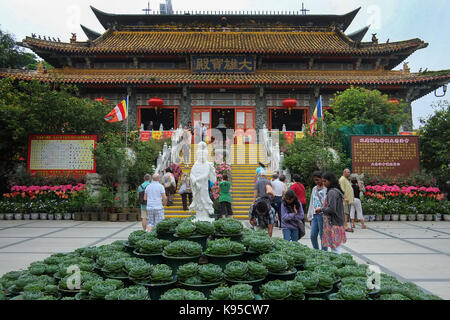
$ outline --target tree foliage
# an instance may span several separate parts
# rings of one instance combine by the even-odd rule
[[[343,126],[352,126],[356,124],[377,125],[385,125],[386,127],[399,126],[407,120],[407,116],[404,112],[404,103],[400,103],[390,102],[388,95],[383,95],[379,90],[370,90],[363,88],[358,88],[352,87],[342,92],[337,92],[332,102],[333,112],[331,113],[327,112],[325,118],[328,125],[339,128]]]
[[[448,101],[441,101],[437,106],[438,108],[430,118],[426,120],[421,120],[420,138],[421,158],[423,168],[428,172],[434,175],[438,180],[441,187],[448,190],[447,182],[450,181],[450,142],[449,138],[450,134],[450,107]]]
[[[31,64],[35,64],[37,60],[34,54],[25,52],[17,46],[14,38],[12,35],[0,30],[0,68],[22,68]]]

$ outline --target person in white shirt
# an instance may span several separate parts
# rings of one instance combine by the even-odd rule
[[[167,203],[167,207],[173,205],[173,197],[176,191],[176,181],[173,174],[172,170],[169,168],[167,168],[163,177],[163,183],[165,190],[166,195],[168,199]]]
[[[324,185],[321,172],[313,172],[313,178],[316,185],[313,189],[311,195],[310,204],[307,216],[308,221],[310,222],[311,230],[310,237],[312,245],[314,249],[319,250],[318,236],[320,236],[320,241],[322,244],[323,230],[323,217],[322,213],[316,213],[315,209],[323,207],[326,199],[327,189]],[[323,251],[327,251],[329,248],[321,246]]]
[[[272,201],[272,206],[275,210],[277,215],[277,219],[276,223],[277,227],[280,227],[281,221],[281,205],[284,193],[285,193],[285,187],[284,183],[279,180],[279,178],[278,174],[274,174],[272,177],[271,185],[274,193],[274,197]]]
[[[145,192],[144,200],[148,201],[147,202],[147,231],[151,232],[154,227],[160,222],[164,219],[164,207],[167,203],[167,198],[164,187],[160,182],[160,177],[158,173],[153,176],[152,182],[146,187]]]

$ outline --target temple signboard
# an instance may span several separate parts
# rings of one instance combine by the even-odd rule
[[[352,152],[352,167],[354,172],[368,174],[372,176],[397,176],[401,175],[405,176],[410,174],[415,171],[419,171],[419,137],[415,136],[352,136],[351,140]]]
[[[192,55],[192,71],[195,73],[255,73],[256,65],[256,56],[240,55],[223,56],[211,55]]]

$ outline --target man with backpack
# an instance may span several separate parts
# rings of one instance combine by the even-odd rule
[[[141,209],[141,217],[143,230],[147,230],[147,201],[144,200],[146,187],[150,184],[151,180],[151,176],[147,173],[144,177],[144,182],[139,186],[137,191],[138,193],[138,197]]]

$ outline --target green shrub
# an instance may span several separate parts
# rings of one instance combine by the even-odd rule
[[[193,222],[189,221],[185,221],[177,226],[175,230],[176,235],[181,238],[188,238],[194,236],[196,233],[196,226]]]
[[[136,244],[136,248],[137,252],[144,254],[159,254],[163,252],[165,246],[169,245],[170,241],[166,240],[154,239],[141,239],[143,240],[139,240]]]
[[[247,284],[237,284],[239,285],[235,285],[230,288],[230,295],[229,293],[230,300],[253,300],[256,298],[255,297],[252,286],[251,286]]]
[[[227,256],[237,254],[242,254],[245,250],[245,246],[242,244],[238,242],[232,241],[230,239],[226,238],[223,238],[208,242],[208,246],[206,252],[208,254],[216,256]]]
[[[292,270],[294,264],[294,260],[291,257],[281,253],[270,253],[260,256],[260,260],[263,265],[267,268],[269,272],[276,273],[280,273],[287,272]]]
[[[277,280],[276,280],[268,282],[261,287],[261,291],[264,299],[267,300],[285,300],[289,298],[291,294],[290,288],[287,282],[285,281]]]
[[[167,283],[172,281],[173,279],[173,272],[171,268],[169,266],[165,265],[156,265],[152,267],[152,268],[150,280],[152,284],[159,283]]]
[[[220,300],[218,301],[230,300],[230,288],[226,287],[218,287],[211,291],[210,298],[210,300]]]
[[[339,290],[338,295],[345,300],[367,300],[367,291],[365,287],[356,286],[356,285],[349,284],[347,285],[342,285],[340,289]]]
[[[166,292],[161,296],[160,300],[173,300],[177,301],[186,300],[207,300],[205,296],[202,292],[182,289],[171,289]]]
[[[195,242],[184,240],[180,240],[171,243],[165,247],[163,252],[166,256],[181,257],[185,256],[192,257],[200,256],[202,253],[202,246],[199,244]]]
[[[319,284],[319,278],[318,274],[312,271],[304,270],[306,271],[299,271],[295,277],[295,281],[301,282],[305,288],[307,290],[305,291],[313,292],[315,291]]]
[[[148,290],[145,287],[141,286],[132,286],[132,287],[121,289],[118,298],[118,300],[134,300],[132,301],[139,300],[150,300],[150,298],[148,294]]]
[[[219,235],[237,235],[241,234],[244,228],[241,222],[237,220],[230,218],[222,218],[214,222],[215,233]]]
[[[204,265],[200,265],[199,268],[199,275],[201,279],[203,284],[216,283],[222,281],[224,275],[221,267],[217,265],[211,264],[208,264]]]
[[[194,224],[196,225],[196,230],[198,234],[206,236],[212,235],[214,232],[214,226],[212,223],[204,221],[198,221]]]

